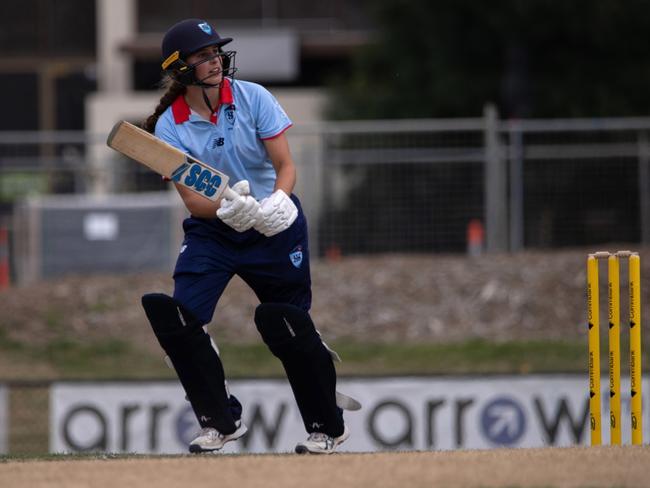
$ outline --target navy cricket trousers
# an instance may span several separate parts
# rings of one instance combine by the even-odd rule
[[[219,299],[231,278],[236,274],[248,284],[262,303],[269,302],[292,304],[308,312],[311,306],[311,285],[307,225],[298,197],[291,195],[292,199],[298,208],[300,214],[290,228],[272,237],[266,237],[253,229],[240,233],[229,227],[218,219],[187,218],[183,224],[185,236],[177,261],[174,273],[174,298],[193,312],[204,325],[210,322]]]

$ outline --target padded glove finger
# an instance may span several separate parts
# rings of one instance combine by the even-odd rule
[[[248,180],[241,180],[232,186],[232,190],[242,196],[246,196],[250,194],[250,186]]]
[[[230,200],[226,199],[222,199],[220,206],[216,213],[219,218],[224,221],[232,218],[246,203],[243,196],[238,198]]]
[[[285,230],[290,227],[298,216],[298,212],[297,208],[289,196],[281,190],[278,190],[259,204],[263,215],[263,222],[256,224],[255,228],[261,233],[268,237],[275,235]]]

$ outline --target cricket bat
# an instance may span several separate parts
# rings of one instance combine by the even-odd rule
[[[112,129],[107,140],[107,146],[148,167],[155,172],[187,188],[212,201],[217,201],[222,197],[229,199],[234,199],[239,195],[228,186],[229,179],[227,175],[188,155],[152,135],[148,132],[126,121],[119,121]]]

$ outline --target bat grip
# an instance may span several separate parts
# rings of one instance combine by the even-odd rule
[[[233,190],[228,186],[227,186],[222,195],[222,198],[224,198],[228,200],[232,200],[235,199],[240,196],[238,193]]]

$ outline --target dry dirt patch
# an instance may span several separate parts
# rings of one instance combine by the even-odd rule
[[[73,460],[22,462],[8,462],[0,465],[1,486],[38,488],[67,487],[114,488],[120,486],[150,486],[158,488],[211,485],[216,486],[305,488],[360,487],[384,488],[398,486],[412,488],[440,486],[449,487],[485,487],[489,486],[552,487],[639,487],[648,485],[649,447],[618,447],[605,446],[597,448],[554,448],[532,449],[362,454],[340,454],[327,457],[284,455],[230,455],[222,456],[142,458],[95,460]]]
[[[330,341],[353,339],[361,341],[446,342],[479,338],[491,341],[537,339],[584,339],[586,263],[587,248],[488,255],[473,259],[462,255],[382,255],[347,257],[335,262],[318,260],[313,263],[312,274],[314,297],[311,313],[321,333]],[[9,289],[0,294],[0,333],[10,340],[33,345],[44,344],[56,339],[87,341],[110,339],[127,340],[157,354],[159,349],[140,304],[140,295],[150,292],[172,293],[173,284],[169,274],[139,273],[135,274],[96,276],[72,276]],[[252,321],[257,301],[251,290],[237,277],[230,284],[217,307],[210,329],[217,342],[260,342],[259,336]],[[650,260],[642,259],[642,290],[650,290]],[[645,257],[650,249],[644,248],[641,252]]]

